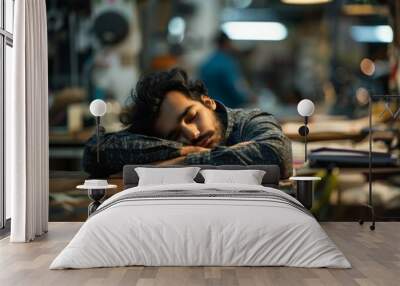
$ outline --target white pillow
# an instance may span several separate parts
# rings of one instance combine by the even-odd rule
[[[165,168],[156,168],[136,167],[135,170],[139,177],[138,186],[154,185],[177,184],[191,183],[195,183],[194,179],[198,173],[200,169],[199,167]]]
[[[261,170],[223,170],[208,169],[200,171],[200,172],[204,178],[206,184],[211,183],[230,183],[241,184],[260,185],[262,184],[262,180],[266,172]]]

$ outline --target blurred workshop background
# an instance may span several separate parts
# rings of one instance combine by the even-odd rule
[[[324,179],[316,185],[313,213],[321,220],[355,220],[368,214],[363,204],[368,200],[368,170],[358,164],[342,166],[338,164],[304,165],[304,153],[303,138],[297,134],[303,119],[297,114],[296,105],[302,99],[311,99],[316,105],[314,116],[310,118],[309,151],[324,147],[368,150],[368,134],[369,94],[400,94],[400,1],[366,0],[90,0],[47,0],[49,69],[50,171],[50,221],[86,220],[88,200],[85,192],[74,189],[85,177],[81,165],[84,143],[94,132],[95,121],[89,112],[89,103],[96,98],[105,100],[108,106],[107,113],[102,119],[102,124],[108,132],[120,130],[119,114],[138,79],[143,73],[179,66],[187,70],[191,77],[203,79],[209,88],[210,95],[225,102],[230,107],[259,108],[276,116],[282,125],[285,133],[293,140],[293,151],[296,175],[319,175]],[[392,158],[398,156],[400,135],[397,110],[400,101],[396,99],[372,102],[372,113],[375,129],[373,144],[374,151],[391,154]],[[400,168],[389,165],[374,169],[374,202],[378,216],[388,219],[400,216]],[[229,71],[224,79],[233,83],[230,92],[217,92],[212,71],[224,65]],[[282,182],[282,189],[291,190],[290,182]],[[120,182],[120,177],[110,181]]]

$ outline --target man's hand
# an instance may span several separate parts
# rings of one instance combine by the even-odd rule
[[[181,156],[185,156],[192,153],[196,153],[205,152],[211,150],[211,149],[198,146],[183,146],[180,150],[180,154]]]
[[[180,155],[182,156],[162,161],[158,161],[153,163],[153,164],[161,166],[166,165],[178,165],[183,163],[187,155],[192,153],[196,153],[205,152],[212,149],[197,146],[185,146],[180,149]]]
[[[162,161],[154,162],[154,164],[160,166],[175,165],[179,165],[183,163],[185,159],[185,156],[182,156],[171,159]]]

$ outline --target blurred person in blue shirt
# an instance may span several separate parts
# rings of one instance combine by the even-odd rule
[[[211,54],[201,66],[199,71],[199,75],[201,79],[205,84],[211,97],[222,102],[227,106],[231,108],[237,108],[242,107],[249,103],[250,99],[249,93],[238,63],[234,56],[234,47],[232,46],[232,42],[225,33],[220,32],[216,38],[217,49]]]

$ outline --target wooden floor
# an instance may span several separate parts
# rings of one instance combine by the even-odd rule
[[[322,223],[323,227],[349,260],[354,268],[348,270],[332,269],[312,269],[281,267],[132,267],[77,270],[48,270],[49,264],[73,236],[80,227],[82,223],[50,223],[49,233],[43,237],[31,243],[25,244],[10,244],[8,238],[0,240],[0,286],[35,285],[69,286],[82,285],[138,285],[143,286],[164,285],[168,286],[191,285],[224,285],[228,286],[241,285],[257,286],[266,285],[379,285],[387,286],[400,284],[400,222],[384,222],[377,224],[377,229],[373,232],[368,229],[368,224],[360,226],[356,223]]]

